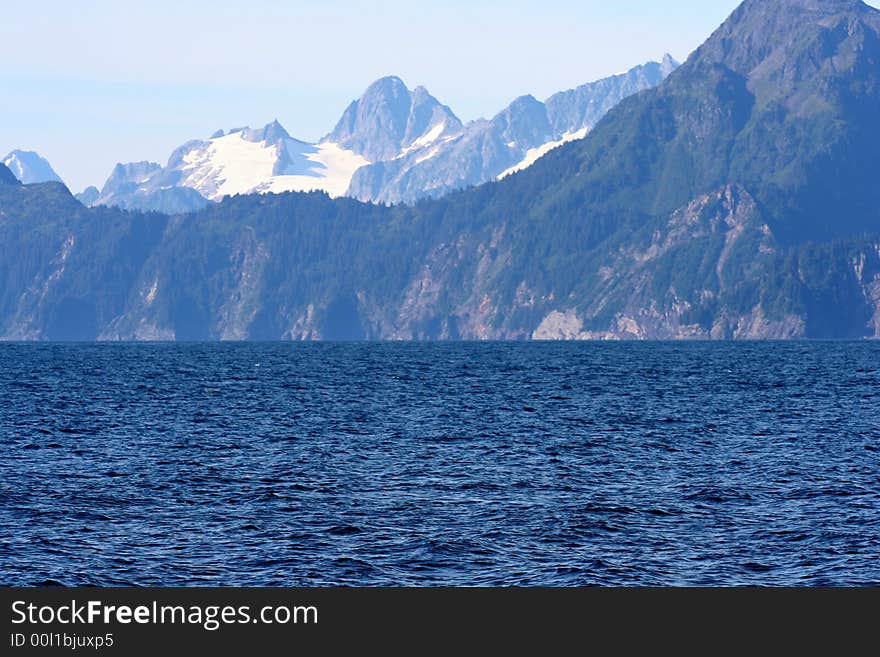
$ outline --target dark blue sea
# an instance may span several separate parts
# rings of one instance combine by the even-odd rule
[[[393,585],[517,585],[532,586],[637,585],[880,585],[880,343],[302,344],[2,344],[0,353],[0,585],[255,585],[262,586]]]

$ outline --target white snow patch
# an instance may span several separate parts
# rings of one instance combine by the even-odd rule
[[[18,180],[21,180],[24,176],[24,168],[22,163],[16,155],[12,155],[3,161],[3,164],[8,167]]]
[[[154,302],[157,295],[158,289],[158,277],[156,277],[153,282],[145,297],[145,305],[149,306]]]
[[[429,146],[438,140],[443,134],[446,128],[446,123],[444,121],[434,126],[427,131],[420,137],[413,141],[410,145],[403,149],[399,155],[394,159],[399,159],[416,150]]]
[[[539,159],[552,150],[570,141],[584,138],[590,129],[585,127],[577,131],[565,133],[560,140],[549,142],[535,148],[529,149],[526,153],[522,161],[498,175],[496,179],[500,180],[512,174],[525,169],[531,166]]]
[[[324,142],[310,148],[310,152],[300,153],[308,163],[305,168],[297,167],[284,175],[272,176],[268,182],[259,188],[260,192],[279,193],[289,191],[305,191],[322,190],[332,197],[343,196],[347,191],[354,173],[360,168],[369,164],[369,160],[332,142]]]
[[[441,122],[432,128],[419,138],[412,142],[411,147],[415,147],[420,148],[431,144],[441,137],[444,131],[446,126],[445,122]]]
[[[436,156],[440,151],[440,147],[434,147],[429,151],[425,154],[417,158],[415,163],[419,164],[428,160]]]
[[[211,200],[218,200],[224,196],[250,192],[271,177],[276,158],[276,148],[262,143],[255,143],[244,140],[241,133],[235,133],[210,140],[206,147],[193,149],[184,156],[183,172],[191,172],[181,180],[181,184],[195,189]]]
[[[205,142],[206,146],[194,148],[184,156],[183,178],[179,184],[195,189],[211,200],[218,200],[228,195],[255,193],[322,190],[333,196],[339,196],[345,193],[355,171],[370,162],[361,156],[330,142],[314,145],[291,139],[282,144],[246,141],[240,131]],[[291,162],[284,174],[276,175],[272,172],[282,153],[285,148]]]

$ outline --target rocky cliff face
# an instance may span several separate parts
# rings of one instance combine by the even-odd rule
[[[757,339],[880,337],[880,235],[793,246],[780,241],[754,197],[743,186],[727,185],[695,199],[659,221],[647,224],[625,239],[578,251],[578,261],[565,267],[525,266],[522,260],[545,248],[539,233],[513,218],[483,223],[452,221],[459,206],[450,203],[448,219],[407,209],[337,202],[316,194],[235,198],[193,215],[170,217],[83,208],[58,184],[27,186],[8,184],[0,188],[0,264],[6,283],[0,295],[0,338],[20,340],[71,339],[129,340],[362,339],[417,340]],[[565,256],[556,248],[553,259]]]
[[[762,278],[778,250],[778,245],[770,228],[763,220],[754,199],[742,187],[726,186],[709,194],[701,196],[675,212],[639,244],[620,249],[599,266],[589,303],[577,308],[549,312],[533,335],[535,339],[709,339],[760,338],[781,339],[805,336],[805,317],[787,313],[768,319],[768,313],[759,300],[753,307],[738,311],[718,303],[746,278]],[[658,270],[671,277],[658,295]],[[719,307],[721,312],[702,313],[704,309]],[[699,259],[693,259],[692,253],[699,253]]]

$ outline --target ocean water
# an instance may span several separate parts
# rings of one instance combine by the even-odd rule
[[[0,585],[468,585],[571,586],[598,585],[880,585],[880,343],[379,344],[1,344],[0,354]]]

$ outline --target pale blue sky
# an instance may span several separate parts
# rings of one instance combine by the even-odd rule
[[[517,96],[528,92],[542,100],[554,92],[622,71],[668,52],[682,61],[738,4],[737,0],[482,0],[405,1],[153,0],[134,4],[117,0],[47,1],[4,3],[0,35],[3,55],[0,59],[0,157],[13,148],[36,150],[46,157],[75,192],[92,183],[100,187],[116,162],[147,159],[165,163],[172,149],[189,139],[206,137],[219,127],[260,126],[277,117],[293,136],[312,141],[329,132],[347,104],[377,77],[398,74],[411,87],[422,84],[465,120],[494,114]]]

